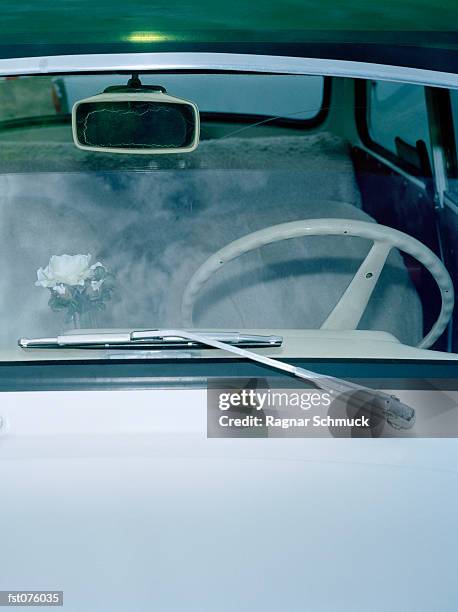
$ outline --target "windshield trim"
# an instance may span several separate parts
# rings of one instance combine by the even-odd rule
[[[173,52],[158,53],[94,54],[10,58],[0,60],[0,76],[13,76],[39,74],[59,74],[98,73],[118,71],[125,72],[193,70],[209,70],[260,73],[294,74],[345,77],[411,83],[446,88],[458,89],[458,74],[447,72],[384,64],[333,59],[247,54],[192,52],[187,53]]]
[[[265,365],[225,355],[218,359],[109,359],[98,360],[82,359],[65,362],[58,359],[53,360],[0,362],[0,392],[63,390],[79,390],[163,388],[174,387],[185,388],[191,385],[206,388],[211,380],[225,378],[274,378],[277,382],[286,381],[288,386],[305,384],[286,372],[277,371]],[[446,384],[454,385],[456,380],[457,362],[452,360],[394,359],[293,358],[283,360],[291,365],[313,369],[324,375],[338,376],[365,385],[370,384],[382,388],[393,389],[393,380],[399,381],[408,380],[411,385],[423,380],[440,379]]]

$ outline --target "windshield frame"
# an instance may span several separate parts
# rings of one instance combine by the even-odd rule
[[[409,83],[454,89],[458,89],[458,73],[397,65],[338,59],[325,59],[321,57],[302,57],[232,53],[200,53],[196,52],[182,53],[171,52],[167,53],[99,54],[25,57],[18,57],[0,60],[0,76],[14,76],[39,75],[95,74],[109,72],[129,74],[133,72],[156,73],[174,71],[206,71],[310,75],[347,77]]]
[[[246,73],[257,74],[293,74],[347,77],[371,80],[376,79],[453,89],[458,89],[458,74],[432,71],[407,67],[315,58],[209,53],[157,53],[149,54],[93,55],[0,59],[0,74],[7,76],[16,76],[82,74],[101,74],[115,72],[129,74],[137,70],[142,73],[193,72]],[[58,361],[68,364],[77,362],[74,357]],[[365,356],[364,361],[376,362],[377,358]],[[350,355],[344,360],[353,361],[355,357]],[[325,361],[333,361],[334,357],[326,357]],[[452,361],[456,358],[453,354],[449,356]],[[406,357],[402,357],[402,361],[406,362]],[[121,363],[126,363],[127,359],[123,359]],[[158,363],[159,359],[154,359],[154,363]],[[234,363],[234,359],[230,359],[229,363]],[[177,360],[184,364],[183,359]],[[38,364],[38,359],[32,362]]]

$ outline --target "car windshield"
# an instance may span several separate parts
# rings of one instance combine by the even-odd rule
[[[416,240],[454,275],[447,254],[447,233],[440,235],[435,218],[431,136],[431,105],[423,86],[307,75],[168,73],[134,75],[145,86],[163,86],[167,93],[196,103],[200,114],[200,142],[193,152],[157,155],[120,154],[78,149],[73,142],[71,116],[73,104],[111,87],[125,85],[130,75],[57,75],[0,79],[0,213],[2,289],[0,344],[2,360],[22,358],[16,342],[22,337],[53,337],[73,329],[148,329],[159,328],[252,331],[332,329],[387,332],[406,345],[418,346],[440,314],[441,297],[431,259],[401,254],[399,236],[389,233],[390,228]],[[360,317],[333,311],[373,245],[372,228],[388,228],[381,241],[394,241],[366,309],[363,296]],[[453,336],[447,318],[432,345],[441,350],[453,350]],[[364,278],[377,281],[379,270],[367,269]],[[443,281],[442,296],[454,290]],[[311,231],[306,222],[315,220]],[[38,350],[32,358],[43,358]]]

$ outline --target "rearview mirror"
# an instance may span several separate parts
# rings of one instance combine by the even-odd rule
[[[190,152],[197,148],[199,140],[200,125],[198,108],[194,103],[171,96],[157,88],[153,91],[114,87],[102,93],[75,103],[72,110],[72,127],[74,143],[78,148],[93,151],[130,154],[165,154]]]

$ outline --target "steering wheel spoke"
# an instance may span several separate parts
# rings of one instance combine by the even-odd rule
[[[368,254],[335,307],[322,325],[320,329],[345,330],[356,329],[362,317],[382,271],[387,258],[392,248],[392,245],[384,242],[374,242],[374,243]]]

